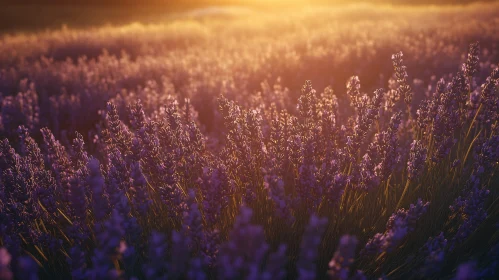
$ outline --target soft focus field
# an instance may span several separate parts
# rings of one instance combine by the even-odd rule
[[[497,171],[499,158],[499,3],[460,6],[438,6],[398,7],[362,5],[282,10],[278,13],[240,8],[211,8],[172,15],[164,22],[81,28],[66,28],[0,35],[0,248],[0,279],[82,279],[499,279],[499,195]]]

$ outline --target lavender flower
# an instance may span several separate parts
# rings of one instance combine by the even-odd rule
[[[203,268],[203,261],[199,258],[191,258],[189,262],[189,269],[186,274],[186,279],[189,280],[203,280],[207,279],[207,276]]]
[[[303,160],[299,168],[299,184],[297,189],[299,197],[303,205],[306,205],[308,210],[312,211],[316,211],[321,201],[323,191],[318,183],[316,176],[317,170],[316,166],[314,164],[314,143],[312,138],[309,138],[306,142],[303,149]]]
[[[70,249],[69,255],[68,262],[71,268],[71,276],[72,278],[77,280],[81,280],[85,279],[85,273],[86,265],[85,252],[82,251],[78,246],[74,246],[74,247]]]
[[[132,185],[129,190],[132,196],[133,201],[133,205],[137,210],[140,215],[145,215],[149,208],[152,203],[152,201],[149,196],[149,192],[146,180],[145,179],[140,168],[140,164],[138,162],[134,162],[131,166],[131,171]]]
[[[424,167],[426,159],[427,150],[424,144],[419,140],[415,140],[411,143],[411,147],[409,157],[407,164],[408,179],[413,180],[418,177],[419,177],[423,170],[424,172]]]
[[[487,139],[482,143],[476,147],[477,152],[475,158],[474,175],[478,176],[482,176],[490,173],[494,168],[499,160],[499,135],[493,135]]]
[[[490,192],[486,189],[482,189],[475,185],[463,196],[458,197],[450,207],[449,207],[452,212],[451,217],[457,219],[460,223],[457,232],[451,241],[449,250],[454,250],[456,246],[457,246],[468,238],[480,225],[487,217],[487,213],[484,207],[485,201]]]
[[[345,235],[340,238],[339,246],[329,264],[329,269],[328,271],[329,279],[334,280],[346,280],[350,279],[349,274],[354,261],[355,255],[355,251],[358,241],[354,236]]]
[[[355,154],[358,150],[362,144],[366,137],[374,121],[379,117],[379,113],[383,96],[383,89],[377,89],[374,93],[374,95],[371,100],[367,95],[359,96],[357,97],[356,106],[356,113],[355,124],[353,128],[353,135],[351,138],[351,143],[348,144],[350,153]]]
[[[70,160],[68,156],[64,147],[57,141],[56,141],[54,136],[50,130],[46,128],[40,130],[44,140],[45,156],[45,160],[48,166],[50,166],[55,175],[55,177],[59,192],[63,193],[63,197],[64,201],[68,201],[70,196],[70,192],[69,188],[70,186],[69,181],[71,173],[71,165]]]
[[[403,52],[398,52],[400,53],[393,54],[392,57],[393,66],[395,71],[395,75],[398,85],[397,91],[399,96],[403,96],[406,104],[410,105],[412,101],[412,92],[407,80],[408,76],[406,69],[406,67],[403,63]]]
[[[265,175],[264,180],[264,187],[268,190],[269,196],[273,201],[276,208],[276,213],[278,217],[285,220],[288,224],[292,224],[294,221],[294,217],[291,211],[289,198],[286,194],[284,188],[284,184],[283,180],[274,174]]]
[[[191,251],[189,248],[191,244],[191,238],[183,233],[178,231],[172,231],[171,242],[172,242],[171,249],[171,253],[172,257],[167,267],[169,276],[175,279],[177,279],[185,275],[189,268],[189,261],[191,257]]]
[[[476,269],[476,264],[473,262],[469,262],[459,265],[456,274],[453,280],[472,280],[479,279],[479,274],[477,270]]]
[[[7,250],[4,247],[0,248],[0,279],[5,280],[9,280],[13,279],[13,274],[10,269],[9,266],[11,262],[11,257]]]
[[[72,161],[74,169],[82,169],[84,170],[89,159],[87,151],[85,150],[83,137],[80,133],[76,132],[76,136],[74,140],[73,139],[72,152]]]
[[[425,277],[429,277],[436,273],[438,273],[440,270],[444,261],[447,244],[447,239],[444,238],[443,231],[438,236],[434,237],[430,237],[426,243],[422,247],[421,251],[425,258],[424,263],[420,271]]]
[[[301,96],[298,101],[298,108],[300,115],[301,119],[305,122],[310,121],[312,121],[312,119],[317,112],[313,110],[315,95],[316,91],[312,88],[312,84],[310,80],[307,80],[303,86],[301,90],[302,95]]]
[[[300,249],[300,253],[297,264],[298,275],[299,279],[316,279],[316,263],[318,256],[318,248],[321,242],[323,233],[325,232],[327,225],[327,218],[320,218],[313,214],[312,213],[309,223],[306,228],[301,242]]]
[[[285,269],[287,261],[287,254],[286,256],[287,245],[282,244],[278,247],[277,251],[270,254],[266,262],[266,267],[260,276],[262,280],[286,279],[286,275],[287,273]]]
[[[338,205],[345,191],[346,185],[348,184],[349,180],[349,176],[346,175],[341,173],[337,173],[333,176],[332,180],[326,182],[325,192],[326,198],[325,198],[327,202],[331,205]]]
[[[122,272],[115,269],[114,263],[119,260],[126,249],[126,245],[122,240],[125,235],[125,232],[123,228],[123,219],[117,210],[113,210],[109,219],[100,224],[96,224],[96,238],[99,246],[94,250],[94,254],[92,260],[93,267],[87,270],[86,278],[97,279],[119,279]],[[92,166],[88,168],[92,170]]]
[[[132,128],[136,131],[137,131],[144,127],[146,122],[146,119],[142,104],[140,99],[136,101],[136,103],[129,107],[131,124],[132,124]]]
[[[471,77],[477,73],[478,69],[479,55],[480,51],[480,47],[479,42],[477,42],[470,44],[469,49],[469,51],[467,56],[467,60],[464,66],[463,65],[465,75],[468,77]]]
[[[359,96],[360,98],[360,81],[358,77],[359,76],[352,76],[348,81],[346,86],[347,88],[347,94],[349,95],[351,102],[351,106],[356,107],[357,107],[358,102],[357,100]]]
[[[126,128],[120,120],[116,105],[108,101],[107,107],[106,122],[111,138],[107,139],[111,142],[108,144],[115,145],[119,149],[122,154],[126,154],[128,152],[131,141],[131,134]]]
[[[408,234],[414,230],[418,220],[426,211],[430,203],[428,202],[425,203],[419,198],[416,204],[411,204],[408,210],[402,209],[397,210],[389,219],[386,226],[386,231],[383,233],[378,233],[368,241],[361,253],[363,255],[374,255],[383,252],[391,252],[398,248]]]
[[[233,193],[233,182],[230,180],[226,165],[221,164],[216,168],[212,170],[208,168],[203,168],[202,178],[198,179],[204,199],[203,200],[203,212],[208,225],[211,225],[217,222],[221,216],[222,210],[229,206],[229,195]]]
[[[153,231],[149,240],[148,256],[148,261],[143,267],[144,275],[149,279],[163,279],[167,277],[167,268],[166,257],[168,245],[166,241],[166,238],[163,234]]]
[[[31,257],[27,256],[24,256],[19,258],[17,262],[18,262],[17,266],[18,274],[19,279],[34,280],[38,280],[38,265]]]
[[[262,275],[266,273],[261,269],[263,261],[269,250],[269,246],[265,241],[265,235],[262,226],[251,225],[252,210],[243,206],[239,215],[236,219],[235,225],[229,237],[229,241],[221,247],[218,259],[219,264],[218,269],[218,278],[223,279],[234,279],[246,275],[251,279],[261,279]],[[271,269],[275,270],[276,268]]]
[[[377,164],[374,162],[369,162],[369,166],[374,165],[376,166],[373,168],[368,166],[370,172],[374,171],[375,176],[377,180],[382,181],[387,180],[392,173],[396,166],[400,161],[398,132],[401,120],[401,113],[395,113],[391,118],[388,128],[380,133],[376,133],[374,139],[373,143],[370,144],[368,148],[368,152],[371,159],[377,159]],[[375,183],[379,184],[379,182],[375,181]],[[361,163],[361,165],[366,166]]]
[[[365,191],[369,191],[374,189],[379,186],[381,181],[375,172],[375,165],[368,153],[362,157],[362,160],[359,165],[359,170],[355,173],[354,178],[358,178],[354,181],[355,183],[354,188]]]
[[[84,182],[80,179],[83,175],[81,170],[78,170],[75,176],[70,179],[71,196],[70,199],[73,211],[74,216],[78,221],[83,222],[86,220],[88,203],[86,195]]]
[[[96,159],[92,159],[88,162],[89,176],[87,179],[87,183],[92,190],[92,203],[93,213],[97,221],[102,221],[109,213],[109,198],[107,193],[105,193],[105,182],[102,176],[100,169],[99,161]]]
[[[198,205],[196,201],[196,195],[195,191],[191,189],[188,196],[186,203],[188,208],[183,214],[182,235],[188,238],[188,246],[191,247],[191,250],[195,250],[196,248],[200,248],[204,242],[204,234],[202,222],[202,216],[199,210]]]

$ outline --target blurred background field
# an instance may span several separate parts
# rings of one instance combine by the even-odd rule
[[[105,102],[120,92],[136,91],[152,82],[161,90],[169,87],[180,99],[191,98],[193,107],[199,111],[201,123],[210,130],[216,107],[214,100],[223,90],[228,97],[247,104],[263,90],[271,90],[275,83],[291,91],[285,97],[291,103],[281,105],[289,109],[293,107],[304,79],[310,76],[318,89],[330,86],[341,94],[348,78],[353,75],[359,75],[367,91],[383,85],[392,73],[390,55],[401,50],[406,54],[407,67],[412,70],[411,79],[418,83],[417,90],[423,91],[428,82],[456,70],[465,58],[465,52],[470,42],[481,41],[484,63],[493,63],[498,55],[498,3],[473,3],[469,5],[441,6],[390,6],[365,3],[361,4],[322,6],[292,6],[287,9],[277,6],[267,10],[253,6],[220,6],[182,10],[187,6],[178,7],[176,12],[164,15],[161,9],[151,10],[153,6],[101,7],[101,16],[90,6],[76,8],[70,5],[63,8],[86,14],[72,19],[83,22],[48,28],[50,24],[31,21],[30,31],[18,33],[9,32],[0,37],[0,65],[4,70],[0,91],[5,95],[17,94],[19,81],[25,77],[36,84],[40,100],[47,110],[58,112],[49,119],[46,111],[41,113],[43,126],[77,129],[78,118],[64,118],[65,112],[81,112],[71,104],[65,104],[52,109],[49,100],[64,95],[78,97],[84,118],[90,127],[98,118],[97,111],[103,108]],[[138,17],[136,22],[129,23],[127,17],[116,16],[116,22],[104,26],[97,24],[110,11],[128,13],[132,17]],[[33,8],[25,12],[42,16],[48,21],[59,18],[40,8]],[[139,16],[144,9],[164,19],[148,18],[141,23]],[[82,90],[97,97],[81,99]],[[95,25],[86,25],[97,17]],[[28,21],[30,16],[17,17]],[[60,15],[69,16],[72,12],[65,12]],[[202,7],[201,2],[196,2],[196,7]]]

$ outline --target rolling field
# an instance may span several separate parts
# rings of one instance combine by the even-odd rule
[[[365,4],[282,9],[278,12],[239,7],[213,7],[159,16],[155,20],[130,23],[38,29],[0,34],[0,279],[269,279],[499,279],[499,3],[481,3],[462,6],[389,6]]]

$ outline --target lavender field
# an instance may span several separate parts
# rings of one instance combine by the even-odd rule
[[[459,6],[394,7],[373,5],[319,7],[270,13],[241,8],[229,9],[212,8],[177,14],[156,22],[4,33],[0,35],[0,280],[21,279],[250,279],[255,280],[304,279],[358,280],[363,279],[499,279],[499,2]]]

